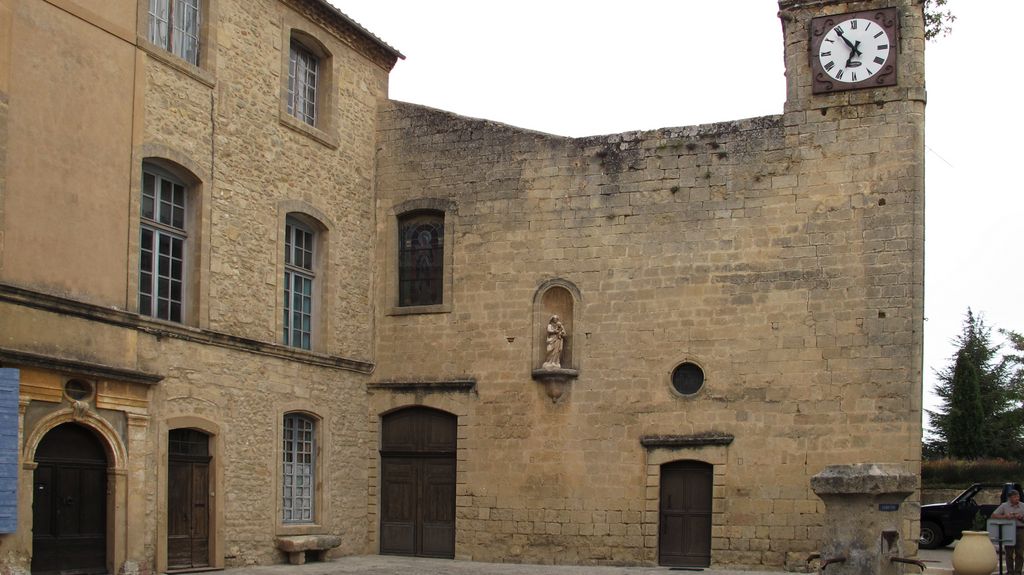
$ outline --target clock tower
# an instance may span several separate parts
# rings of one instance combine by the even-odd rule
[[[895,101],[925,102],[924,65],[924,31],[923,2],[919,0],[880,0],[858,1],[818,0],[780,0],[779,5],[784,34],[787,82],[786,112],[818,110],[848,105],[873,104]]]

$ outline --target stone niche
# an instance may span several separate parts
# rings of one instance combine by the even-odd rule
[[[547,395],[555,402],[559,400],[579,373],[580,341],[579,334],[580,320],[579,316],[580,300],[580,292],[572,282],[561,279],[553,279],[545,282],[538,288],[533,301],[531,372],[533,379],[544,384]],[[549,326],[556,315],[561,329],[561,351],[555,354],[554,362],[549,347],[550,332]]]

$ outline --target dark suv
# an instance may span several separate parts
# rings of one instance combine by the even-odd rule
[[[962,492],[950,502],[924,505],[921,506],[920,548],[931,549],[946,546],[961,536],[962,531],[971,529],[978,514],[987,520],[998,505],[994,504],[978,504],[974,498],[983,491],[1000,490],[1000,502],[1006,501],[1010,490],[1015,489],[1019,492],[1023,492],[1019,483],[975,483]]]

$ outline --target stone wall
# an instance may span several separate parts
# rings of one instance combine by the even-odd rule
[[[377,381],[477,380],[476,393],[437,401],[429,395],[403,398],[460,414],[457,556],[482,560],[581,563],[655,563],[658,537],[658,464],[691,458],[715,464],[712,564],[798,567],[816,546],[823,504],[808,489],[808,479],[828,464],[875,461],[919,466],[923,232],[923,105],[904,90],[876,91],[873,101],[857,103],[852,95],[816,101],[817,109],[727,123],[577,139],[557,137],[398,102],[382,111],[378,160],[378,285],[394,286],[396,213],[418,199],[451,204],[445,220],[452,251],[450,309],[428,314],[401,314],[393,288],[377,296],[379,339]],[[580,375],[556,404],[530,376],[544,325],[536,323],[533,302],[539,288],[555,278],[576,287],[579,293],[573,348]],[[677,448],[668,454],[640,446],[641,436],[731,434],[735,442],[721,448]],[[691,398],[673,392],[669,374],[683,360],[698,363],[706,373],[705,387]],[[402,401],[371,400],[371,429],[378,414]],[[905,540],[913,541],[916,502],[906,508]]]
[[[103,441],[127,458],[111,462],[108,570],[149,573],[167,569],[167,432],[191,427],[209,434],[212,459],[210,565],[216,567],[284,562],[274,537],[310,533],[342,536],[334,555],[366,552],[368,440],[365,385],[374,353],[372,301],[374,217],[374,156],[378,102],[386,98],[388,73],[397,55],[318,1],[203,0],[199,66],[193,65],[148,42],[146,0],[34,2],[0,0],[0,293],[0,362],[26,368],[20,394],[22,411],[35,415],[22,422],[23,453],[30,453],[40,417],[76,417],[61,387],[73,376],[91,383],[97,391],[91,405],[125,424]],[[157,163],[189,185],[187,312],[182,326],[137,316],[142,163]],[[311,352],[281,345],[285,217],[294,211],[318,223],[314,340]],[[302,411],[317,417],[317,492],[315,525],[283,525],[281,518],[281,423],[288,411]],[[294,30],[323,50],[318,121],[309,127],[288,115],[284,103],[290,38]],[[32,468],[21,468],[18,533],[0,537],[0,569],[27,570],[32,550]]]
[[[314,347],[322,352],[367,360],[371,354],[370,283],[372,272],[372,175],[377,101],[387,94],[387,71],[371,62],[326,30],[305,20],[303,15],[276,1],[238,2],[223,0],[218,2],[216,88],[155,58],[147,59],[145,137],[135,156],[146,156],[146,146],[162,145],[185,156],[211,176],[209,215],[208,257],[208,282],[200,296],[208,302],[208,326],[213,329],[264,341],[280,339],[284,216],[287,211],[303,211],[327,227],[329,261],[320,262],[316,285],[323,293]],[[288,33],[293,28],[317,35],[332,55],[330,95],[334,108],[319,111],[333,122],[323,130],[304,129],[281,111],[284,64],[288,56]]]

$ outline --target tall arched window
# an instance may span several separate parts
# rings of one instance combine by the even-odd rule
[[[316,449],[315,440],[316,422],[314,418],[301,413],[289,413],[284,416],[283,429],[282,469],[283,473],[282,484],[282,520],[286,523],[312,523],[314,519]]]
[[[188,239],[188,220],[189,208],[188,189],[184,182],[169,172],[153,164],[143,164],[141,212],[139,280],[139,314],[173,322],[183,322],[185,306],[186,243]]]
[[[444,264],[444,214],[440,212],[416,212],[399,217],[399,230],[399,306],[414,306],[443,304]]]
[[[284,320],[283,324],[285,345],[311,350],[314,316],[314,284],[316,276],[315,269],[315,230],[289,215],[286,219],[285,232],[285,259]]]

